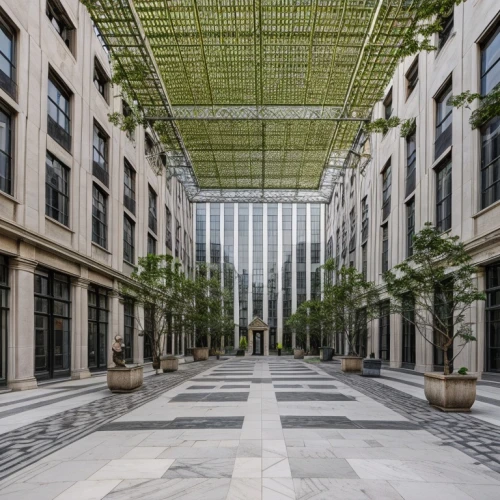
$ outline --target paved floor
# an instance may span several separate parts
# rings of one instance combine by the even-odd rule
[[[388,371],[378,380],[340,374],[337,365],[316,365],[285,358],[236,358],[227,361],[198,363],[182,366],[177,374],[148,377],[142,390],[132,394],[111,396],[97,385],[104,381],[82,381],[80,391],[94,390],[87,395],[71,397],[67,404],[81,397],[97,398],[4,433],[0,437],[0,474],[3,468],[5,478],[0,483],[0,499],[46,500],[225,499],[381,499],[498,500],[500,493],[500,428],[494,423],[500,421],[499,388],[488,386],[486,408],[470,415],[445,415],[432,409],[420,398],[420,377]],[[32,406],[53,399],[63,403],[63,385],[55,396],[28,393],[0,396],[0,421],[22,415],[23,405],[30,408],[25,412],[48,411],[52,405]],[[19,410],[2,418],[2,411]],[[71,396],[76,388],[66,390]]]

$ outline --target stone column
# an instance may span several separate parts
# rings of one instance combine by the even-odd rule
[[[110,303],[110,312],[108,320],[108,345],[107,362],[108,366],[114,366],[112,359],[112,351],[111,347],[115,336],[119,335],[123,337],[123,332],[120,332],[119,324],[120,310],[121,310],[119,297],[120,297],[118,290],[112,290],[108,295]]]
[[[248,332],[248,342],[247,351],[251,356],[253,353],[253,340],[254,334],[253,330],[249,329]]]
[[[294,330],[292,333],[292,348],[295,349],[296,347],[296,333]]]
[[[402,365],[402,320],[401,315],[397,314],[391,314],[390,319],[391,336],[390,341],[390,368],[400,368]]]
[[[22,390],[33,389],[37,387],[37,382],[34,376],[34,350],[35,346],[34,337],[34,272],[37,265],[36,261],[20,257],[9,259],[11,274],[11,305],[8,350],[8,387],[13,390]]]
[[[186,341],[186,337],[184,329],[184,326],[182,326],[181,341],[181,350],[180,354],[183,356],[185,356]]]
[[[71,346],[72,350],[71,367],[71,378],[74,380],[89,378],[91,375],[88,366],[88,291],[89,281],[79,277],[72,280],[72,307],[73,311],[72,318],[72,339]]]
[[[265,356],[269,356],[269,330],[264,330],[263,333],[263,343],[264,341],[263,354]]]

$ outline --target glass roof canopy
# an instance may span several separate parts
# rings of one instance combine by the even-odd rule
[[[404,34],[413,21],[415,10],[413,0],[84,0],[115,61],[115,69],[125,74],[128,89],[146,117],[154,123],[170,166],[170,173],[180,177],[191,201],[306,201],[327,202],[363,125],[388,82],[398,61],[397,50]]]

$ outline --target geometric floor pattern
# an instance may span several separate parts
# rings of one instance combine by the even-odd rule
[[[469,436],[463,436],[464,422],[475,425],[477,421],[465,415],[443,415],[414,397],[401,398],[401,392],[373,381],[340,373],[335,365],[313,365],[286,358],[257,358],[245,357],[216,364],[195,363],[209,369],[202,373],[200,369],[169,390],[163,391],[139,405],[133,405],[117,419],[101,423],[94,431],[12,475],[0,483],[0,499],[94,500],[197,499],[207,500],[312,499],[418,499],[499,500],[500,474],[455,445]],[[439,418],[448,432],[438,434],[435,428]],[[481,437],[492,428],[499,428],[484,422]],[[129,395],[114,395],[117,405]],[[458,434],[455,441],[450,437],[454,429]]]

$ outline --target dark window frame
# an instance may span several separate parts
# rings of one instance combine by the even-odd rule
[[[147,240],[147,254],[157,255],[157,241],[155,237],[151,234],[148,231]]]
[[[6,136],[5,142],[6,146],[5,150],[0,148],[0,191],[1,191],[11,196],[13,195],[13,185],[14,143],[14,126],[15,114],[0,101],[0,119],[3,120],[3,116],[5,116],[6,124],[5,128]]]
[[[124,358],[125,362],[132,363],[133,361],[134,350],[135,316],[135,303],[129,299],[124,302],[124,335],[123,340],[125,345],[124,354]]]
[[[73,55],[75,55],[75,37],[76,28],[62,5],[58,0],[46,0],[46,15],[50,23],[54,28],[61,39]]]
[[[135,215],[136,211],[136,194],[135,190],[136,176],[136,172],[128,160],[124,157],[124,205],[131,213]]]
[[[0,50],[0,67],[8,68],[8,73],[0,69],[0,86],[7,94],[15,100],[17,100],[17,53],[18,31],[16,28],[4,14],[0,10],[0,29],[11,42],[11,47],[10,54],[6,54]]]
[[[452,161],[450,156],[448,156],[435,168],[436,182],[436,227],[438,231],[445,232],[451,229],[452,221]],[[449,185],[449,193],[445,193],[446,185]]]
[[[379,332],[379,358],[384,362],[390,362],[391,349],[390,342],[391,338],[390,323],[390,301],[385,301],[380,304]]]
[[[435,121],[434,159],[438,159],[452,144],[453,120],[453,106],[449,105],[448,102],[452,94],[453,89],[451,76],[445,83],[434,99],[436,112]]]
[[[391,87],[383,101],[384,111],[384,117],[387,121],[392,115],[394,110],[393,109],[393,88]]]
[[[415,89],[418,83],[419,79],[419,57],[417,56],[410,66],[408,70],[405,75],[407,92],[406,93],[406,98],[408,99]]]
[[[382,260],[382,264],[381,268],[382,270],[382,274],[389,270],[389,227],[387,222],[381,226],[382,232],[382,255],[381,253]]]
[[[171,250],[172,250],[172,214],[167,205],[166,208],[166,247]]]
[[[9,323],[10,307],[9,296],[10,292],[9,279],[9,264],[8,257],[0,254],[0,386],[7,384],[8,362],[8,349]]]
[[[148,185],[148,229],[152,231],[156,236],[158,227],[157,226],[157,203],[158,197],[155,190],[153,189],[151,185]]]
[[[445,16],[441,16],[440,23],[443,29],[438,33],[437,48],[437,53],[439,53],[446,43],[450,38],[454,27],[454,9],[452,8],[450,13]]]
[[[46,169],[45,184],[46,188],[45,193],[45,215],[63,225],[69,227],[70,207],[70,168],[62,162],[53,154],[48,151],[46,153]],[[63,175],[57,175],[58,181],[56,186],[48,180],[56,178],[54,175],[49,178],[49,167],[55,172],[54,162],[60,167],[60,171]],[[48,203],[55,199],[55,197],[63,203],[61,207]],[[51,165],[48,164],[50,159]],[[65,190],[61,190],[64,186]]]
[[[124,214],[123,240],[124,247],[123,250],[123,260],[133,265],[135,264],[135,223],[128,215]],[[127,230],[127,222],[129,225],[130,231]]]
[[[382,172],[382,220],[386,220],[390,214],[391,208],[391,200],[392,178],[392,170],[391,157],[386,163]]]
[[[361,241],[362,243],[366,242],[368,238],[369,228],[369,215],[368,196],[365,196],[361,202],[361,211],[362,215],[361,226]]]
[[[406,256],[410,258],[413,254],[413,237],[415,234],[415,197],[412,197],[406,204]]]
[[[109,136],[98,123],[94,119],[93,128],[93,138],[92,147],[93,145],[92,153],[93,163],[92,172],[94,177],[95,177],[107,187],[109,187]]]
[[[90,371],[99,370],[103,370],[107,368],[107,364],[109,321],[109,294],[107,289],[94,285],[90,285],[88,291],[88,322],[89,326],[88,343],[88,366]],[[95,363],[91,361],[91,355],[93,347],[90,343],[91,341],[91,324],[96,326],[95,351]],[[95,297],[95,305],[90,299],[92,293]]]
[[[102,65],[97,57],[94,57],[94,61],[93,82],[98,92],[109,105],[109,85],[110,79],[107,74]]]
[[[47,97],[48,101],[47,116],[47,120],[48,134],[59,144],[71,154],[72,137],[71,133],[72,125],[72,116],[71,103],[73,94],[55,73],[50,69],[48,79],[48,88]],[[58,103],[51,96],[51,90],[52,86],[55,89]],[[60,102],[61,97],[64,100],[62,108]],[[65,126],[60,124],[61,118]],[[55,114],[51,111],[53,106]]]
[[[92,197],[92,242],[100,246],[105,249],[107,249],[108,237],[108,226],[107,222],[108,202],[108,195],[98,186],[94,182],[93,186]],[[97,204],[102,205],[103,209],[102,211]]]
[[[406,166],[405,189],[405,198],[415,191],[416,187],[416,127],[415,126],[405,139],[406,147]]]

